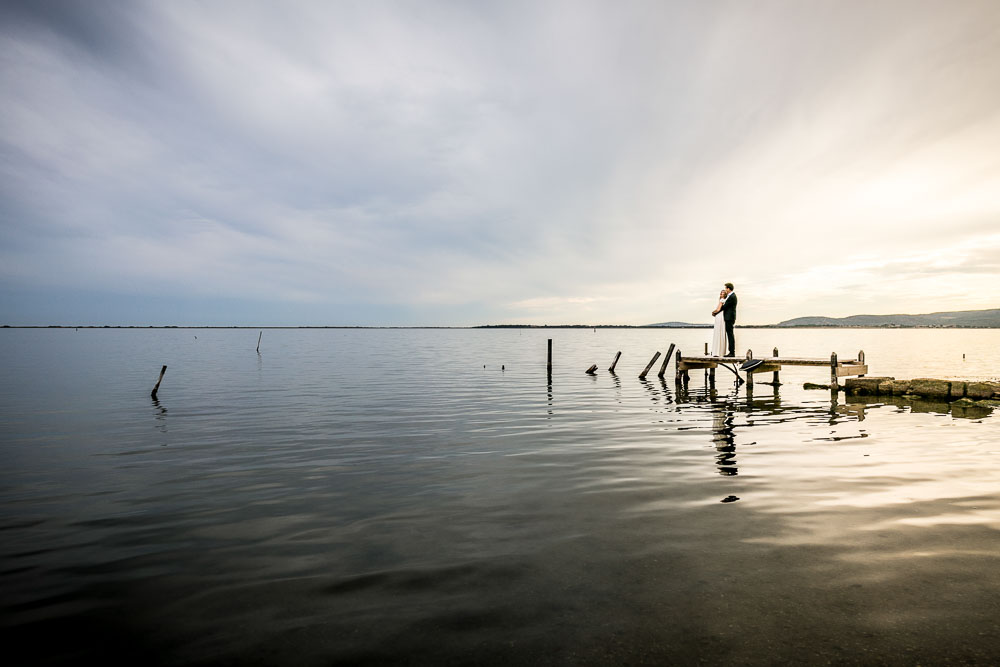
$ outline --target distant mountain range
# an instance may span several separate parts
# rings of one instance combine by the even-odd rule
[[[778,323],[778,327],[957,327],[1000,328],[1000,309],[990,309],[986,310],[938,312],[927,314],[912,315],[906,314],[878,315],[857,315],[840,318],[834,318],[818,316],[796,318]]]
[[[986,310],[938,312],[927,314],[857,315],[840,318],[813,316],[796,318],[765,326],[786,328],[797,327],[874,327],[897,328],[926,327],[949,328],[1000,328],[1000,308]],[[646,326],[680,328],[703,327],[712,326],[705,324],[691,324],[679,322],[665,322]]]

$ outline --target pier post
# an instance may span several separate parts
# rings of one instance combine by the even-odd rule
[[[659,358],[661,354],[658,350],[653,357],[639,376],[639,379],[644,379],[658,358]]]
[[[779,375],[779,371],[775,370],[772,377],[772,385],[776,387],[780,386]],[[779,354],[777,346],[773,350],[773,356],[778,358]]]
[[[710,386],[714,389],[715,383],[715,368],[708,368],[708,374]]]
[[[622,353],[621,351],[618,351],[615,357],[613,362],[608,370],[610,371],[608,372],[614,373],[615,372],[615,368]]]
[[[664,357],[657,376],[660,378],[664,377],[669,360],[675,348],[675,344],[671,342]]]
[[[704,352],[705,356],[707,356],[709,352],[709,344],[710,343],[706,342],[704,344]]]
[[[681,351],[677,349],[675,357],[675,383],[680,383],[681,379],[681,372],[680,365]]]

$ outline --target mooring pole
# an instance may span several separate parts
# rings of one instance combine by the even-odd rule
[[[261,330],[259,337],[256,351],[259,355],[259,349],[262,336],[262,332]]]
[[[622,353],[621,351],[618,351],[609,369],[608,368],[609,372],[614,373],[616,365]]]
[[[661,354],[658,350],[653,357],[639,376],[639,379],[644,379],[653,365],[660,356]]]
[[[675,347],[675,343],[671,343],[664,357],[660,368],[658,374],[657,374],[659,378],[663,378],[665,374],[668,363],[673,352]]]
[[[161,383],[167,367],[166,365],[163,365],[160,372],[159,377],[154,387],[151,392],[151,398],[155,400],[157,396],[158,389]]]
[[[779,370],[774,370],[772,378],[772,385],[776,387],[780,385],[779,376]],[[778,358],[779,354],[777,346],[773,350],[773,356]]]
[[[675,357],[675,383],[680,383],[681,379],[681,369],[680,367],[681,351],[677,349]]]
[[[549,338],[547,344],[548,349],[547,360],[547,372],[550,377],[552,373],[552,340],[553,339]]]

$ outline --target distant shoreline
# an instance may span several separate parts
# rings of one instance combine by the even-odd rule
[[[284,325],[28,325],[0,325],[0,329],[117,329],[140,330],[151,329],[222,330],[334,329],[393,330],[425,329],[437,330],[544,329],[645,329],[668,330],[711,329],[712,325],[689,324],[682,326],[642,325],[482,325],[460,326],[383,326],[361,325],[320,325],[316,326]],[[737,325],[736,329],[777,329],[790,330],[825,329],[1000,329],[1000,326],[942,325],[774,325]]]

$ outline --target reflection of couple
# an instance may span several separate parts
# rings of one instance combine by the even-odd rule
[[[712,313],[714,317],[714,325],[712,341],[710,352],[712,356],[724,356],[735,357],[735,349],[734,326],[736,318],[737,297],[732,283],[727,282],[719,296],[719,301],[716,308]]]

